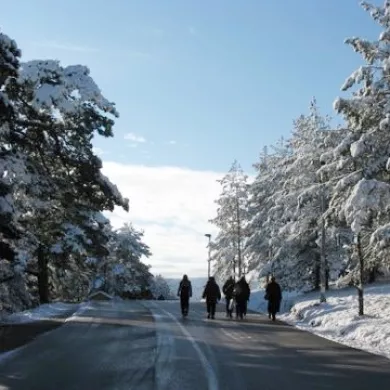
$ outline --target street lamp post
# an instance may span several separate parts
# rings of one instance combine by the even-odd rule
[[[324,188],[325,187],[321,186],[321,236],[320,259],[321,265],[320,269],[321,275],[320,274],[321,282],[321,287],[320,302],[326,302],[326,295],[325,293],[326,289],[327,269],[325,249],[325,236],[326,232],[325,227],[325,220],[324,216],[325,208],[325,197]]]
[[[211,245],[210,247],[211,239],[211,234],[205,234],[205,238],[206,236],[208,239],[208,271],[208,278],[210,278],[211,270]]]

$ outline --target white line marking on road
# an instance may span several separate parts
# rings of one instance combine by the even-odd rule
[[[224,329],[221,329],[222,332],[227,336],[235,341],[238,341],[237,337],[233,334],[229,332]]]
[[[191,343],[198,355],[202,365],[205,370],[208,384],[208,390],[219,390],[218,380],[213,368],[207,358],[204,354],[195,340],[186,328],[178,321],[176,317],[169,312],[163,309],[160,309],[163,311],[178,325],[182,332],[187,338]]]
[[[169,389],[170,382],[171,378],[174,374],[174,365],[172,365],[174,350],[174,340],[172,335],[166,327],[160,327],[159,325],[164,323],[164,316],[152,310],[152,314],[156,323],[156,334],[157,338],[156,355],[156,366],[157,389]],[[157,309],[157,305],[153,305],[151,306]]]

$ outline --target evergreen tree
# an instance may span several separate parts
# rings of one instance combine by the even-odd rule
[[[276,145],[271,147],[271,154],[266,147],[260,157],[260,161],[253,166],[257,172],[255,180],[249,187],[249,219],[247,228],[248,236],[245,247],[245,253],[249,259],[249,268],[257,271],[260,278],[276,271],[276,263],[274,260],[278,253],[278,249],[281,245],[279,241],[276,233],[283,225],[280,217],[283,210],[277,205],[275,195],[279,194],[282,190],[285,177],[285,164],[291,153],[290,147],[283,138]]]
[[[16,226],[12,182],[10,179],[16,165],[21,163],[20,159],[11,152],[7,147],[7,141],[12,133],[16,114],[13,104],[12,93],[10,97],[7,92],[11,92],[11,86],[14,85],[18,74],[19,60],[21,54],[15,42],[6,35],[0,32],[0,255],[0,259],[13,260],[15,256],[15,251],[12,243],[18,236]]]
[[[79,66],[61,67],[57,61],[33,61],[22,65],[19,81],[24,94],[23,103],[19,105],[18,140],[13,149],[27,156],[27,168],[31,175],[28,182],[18,182],[21,198],[20,206],[23,210],[23,223],[26,229],[33,231],[36,242],[33,257],[37,259],[37,267],[40,302],[49,302],[49,265],[53,258],[51,249],[56,242],[66,237],[68,225],[76,225],[80,218],[80,209],[85,208],[95,212],[113,209],[116,204],[128,210],[128,202],[100,171],[102,166],[100,159],[93,154],[91,140],[95,133],[107,137],[112,135],[113,120],[106,115],[118,116],[113,104],[102,96],[97,86],[89,75],[89,69]],[[78,92],[77,99],[74,92]]]
[[[62,67],[59,62],[50,60],[19,63],[20,53],[15,42],[0,32],[0,273],[0,295],[3,309],[12,311],[54,299],[79,300],[86,296],[92,288],[99,271],[99,264],[110,258],[112,272],[124,261],[117,257],[118,251],[113,243],[118,236],[102,213],[118,206],[128,210],[128,200],[123,198],[115,185],[101,173],[102,161],[93,153],[92,142],[93,136],[113,137],[114,118],[118,115],[114,105],[105,98],[89,74],[89,69],[81,65]],[[127,284],[131,278],[134,288],[148,289],[152,279],[148,266],[139,261],[142,255],[150,256],[149,248],[142,242],[142,233],[129,229],[133,242],[132,262],[133,268],[127,270]],[[111,272],[111,279],[118,283],[118,277]]]
[[[241,276],[243,263],[243,252],[246,236],[246,222],[248,219],[248,186],[247,182],[248,178],[237,161],[234,161],[228,173],[220,180],[218,180],[222,187],[222,191],[219,198],[215,201],[218,206],[216,217],[209,221],[219,228],[218,236],[211,243],[212,255],[212,259],[216,261],[215,271],[218,276],[222,278],[236,270],[238,275]]]
[[[147,257],[151,256],[150,248],[142,241],[143,236],[143,232],[137,230],[130,224],[125,224],[123,227],[114,232],[108,245],[109,255],[103,259],[103,261],[97,264],[98,270],[97,277],[100,281],[101,287],[108,293],[117,295],[129,298],[150,296],[150,292],[153,275],[149,271],[150,267],[144,264],[141,260],[143,256]]]
[[[365,259],[364,264],[364,273],[373,277],[379,269],[389,265],[389,242],[390,223],[389,219],[390,203],[390,194],[388,162],[390,153],[390,137],[389,133],[390,113],[389,95],[390,89],[389,79],[390,71],[390,53],[388,49],[390,41],[390,28],[389,21],[390,5],[387,0],[382,7],[375,7],[363,1],[362,6],[383,29],[377,40],[372,42],[359,38],[350,38],[345,41],[364,58],[365,63],[348,78],[342,87],[344,91],[356,86],[352,98],[338,98],[334,104],[336,111],[344,116],[348,126],[349,133],[342,143],[343,149],[349,148],[339,160],[339,164],[348,167],[349,173],[340,178],[333,201],[331,205],[340,220],[351,228],[361,244]],[[349,267],[352,275],[358,273],[359,266],[356,262],[352,262]]]

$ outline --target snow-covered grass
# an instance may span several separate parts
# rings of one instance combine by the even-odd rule
[[[32,309],[7,315],[0,316],[0,322],[4,324],[11,323],[27,323],[60,316],[73,309],[77,309],[79,305],[77,304],[57,302],[56,303],[44,304]]]
[[[265,291],[262,289],[258,290],[252,290],[248,307],[249,309],[263,313],[267,313],[267,306],[268,302],[264,299]],[[283,295],[283,299],[281,303],[281,313],[289,312],[293,305],[294,305],[295,301],[300,295],[299,293],[295,292],[288,293],[284,291]]]
[[[390,358],[390,284],[377,284],[365,288],[364,300],[365,306],[365,313],[363,317],[358,316],[358,302],[356,289],[350,288],[339,290],[334,290],[327,292],[327,302],[319,304],[319,293],[312,293],[301,295],[296,293],[284,294],[284,298],[278,319],[295,326],[300,329],[314,333],[320,336],[354,348],[360,349]],[[258,290],[252,294],[249,306],[253,311],[266,312],[267,303],[264,299],[264,290]]]

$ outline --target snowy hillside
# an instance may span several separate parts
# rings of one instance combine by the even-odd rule
[[[300,329],[314,333],[320,336],[346,345],[390,358],[390,284],[376,284],[365,288],[365,316],[358,317],[358,303],[356,289],[352,288],[331,291],[327,293],[327,302],[319,305],[319,293],[312,293],[303,295],[293,294],[284,294],[281,312],[278,318]],[[249,306],[252,310],[266,312],[267,303],[264,299],[264,290],[258,290],[252,294]]]

